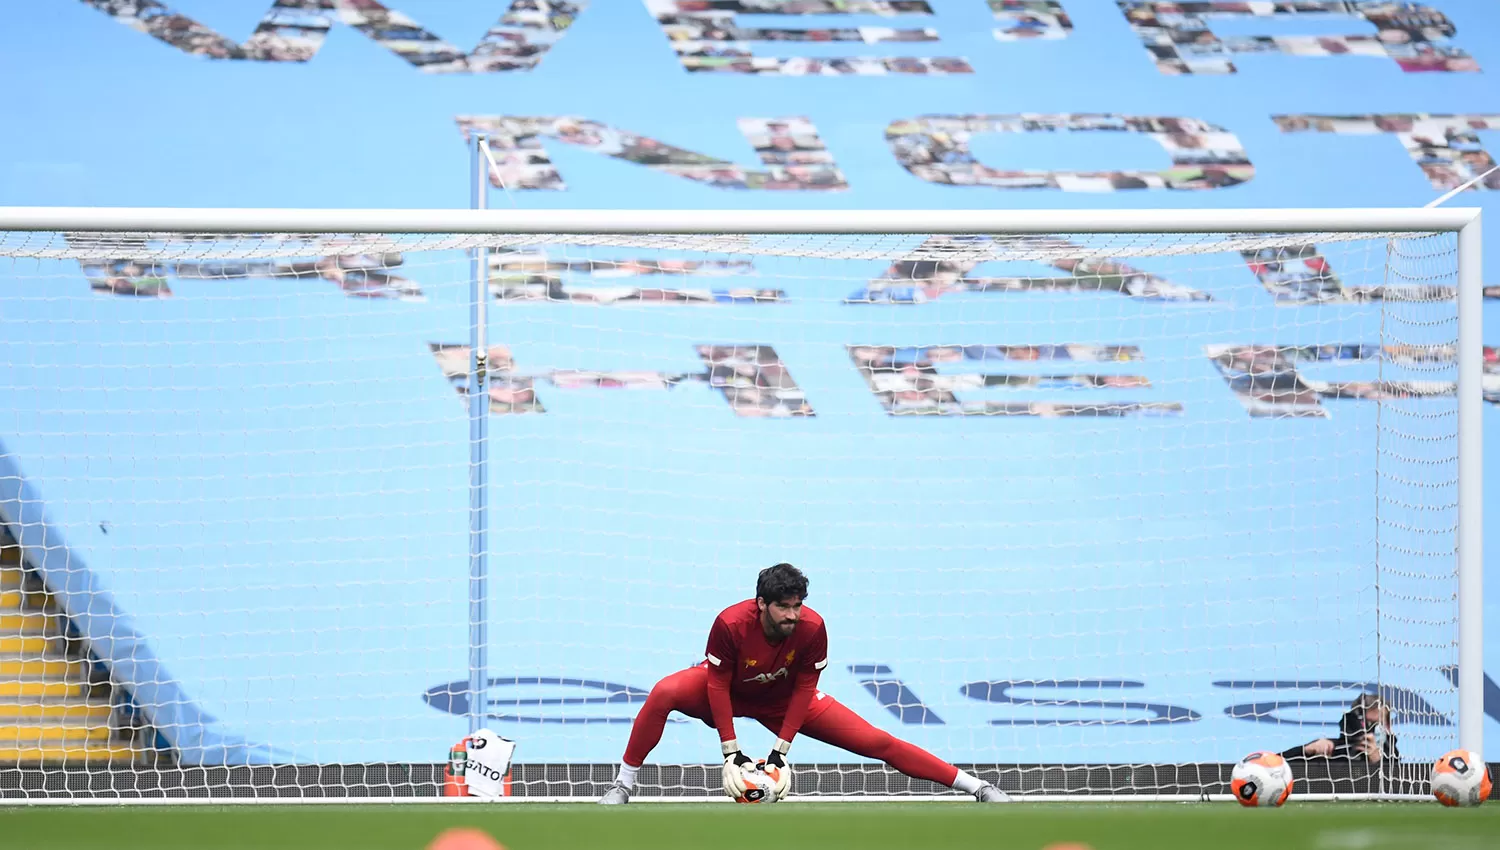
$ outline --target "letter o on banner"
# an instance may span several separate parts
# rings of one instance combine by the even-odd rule
[[[893,122],[886,130],[887,141],[901,166],[920,179],[941,185],[980,186],[1001,189],[1048,189],[1082,192],[1107,192],[1135,189],[1199,190],[1228,188],[1251,180],[1255,170],[1238,138],[1223,127],[1193,118],[1067,113],[1063,114],[933,115]],[[1093,172],[997,169],[977,161],[969,143],[976,133],[1055,132],[1059,130],[1146,133],[1164,147],[1172,159],[1172,168],[1160,171],[1122,170]]]

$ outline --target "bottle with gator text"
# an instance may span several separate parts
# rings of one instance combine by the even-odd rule
[[[466,736],[451,748],[448,762],[444,769],[442,788],[442,796],[449,797],[462,797],[467,796],[467,788],[465,776],[465,767],[467,759],[468,740]]]

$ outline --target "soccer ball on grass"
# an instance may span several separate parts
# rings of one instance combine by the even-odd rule
[[[1432,794],[1445,806],[1454,807],[1477,806],[1488,798],[1492,787],[1487,767],[1480,756],[1467,750],[1454,750],[1445,754],[1436,761],[1432,770],[1431,779]]]
[[[1289,765],[1281,755],[1268,752],[1255,752],[1245,757],[1234,767],[1230,786],[1235,799],[1244,807],[1278,807],[1284,804],[1292,792],[1294,779]]]

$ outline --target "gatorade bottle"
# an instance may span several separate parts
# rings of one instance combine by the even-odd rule
[[[467,749],[468,737],[457,742],[451,749],[448,762],[444,769],[442,788],[442,797],[464,797],[468,795],[465,777],[465,767],[467,759]]]

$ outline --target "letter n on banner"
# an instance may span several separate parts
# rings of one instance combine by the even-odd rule
[[[844,177],[822,142],[813,123],[804,117],[738,119],[738,126],[767,168],[763,170],[750,169],[729,161],[669,145],[652,138],[579,117],[459,116],[455,119],[466,139],[474,133],[489,133],[498,171],[492,168],[491,181],[495,186],[515,190],[562,190],[567,187],[540,142],[546,138],[720,189],[803,191],[835,191],[849,188]]]

